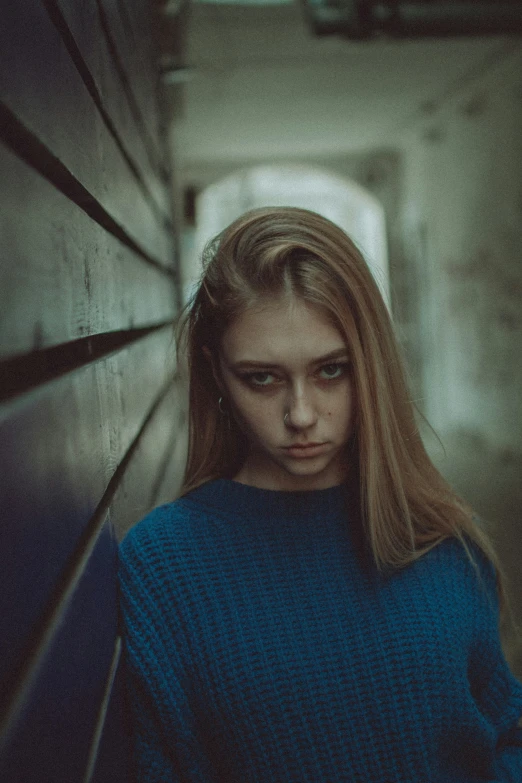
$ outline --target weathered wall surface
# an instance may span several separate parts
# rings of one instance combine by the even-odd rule
[[[182,462],[182,397],[174,382],[172,327],[178,312],[177,260],[169,190],[170,173],[158,97],[158,75],[150,4],[144,0],[75,0],[10,0],[2,5],[0,35],[0,233],[2,238],[0,277],[0,627],[0,779],[10,782],[126,781],[118,669],[121,646],[117,626],[116,583],[116,530],[121,534],[155,504],[176,494]]]
[[[444,442],[446,456],[428,432],[427,443],[443,473],[493,526],[501,556],[508,572],[516,617],[522,621],[522,540],[520,533],[522,498],[522,336],[522,49],[514,46],[480,77],[456,90],[439,105],[428,106],[425,115],[402,139],[405,166],[402,223],[410,304],[408,331],[413,353],[420,356],[420,406]],[[507,651],[518,673],[522,675],[522,650],[512,634],[506,641]]]

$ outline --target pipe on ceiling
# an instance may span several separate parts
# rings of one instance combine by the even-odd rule
[[[508,35],[522,34],[522,0],[477,0],[441,2],[434,0],[302,0],[306,18],[316,36],[338,34],[353,40],[364,40],[379,36],[402,38]]]

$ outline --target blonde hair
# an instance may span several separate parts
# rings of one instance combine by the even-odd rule
[[[356,478],[364,534],[378,568],[398,568],[413,562],[447,537],[458,537],[470,555],[469,539],[500,569],[488,537],[473,521],[471,508],[460,499],[434,467],[423,446],[391,320],[377,286],[363,258],[351,239],[336,225],[316,213],[294,207],[255,209],[239,217],[206,247],[202,280],[182,320],[180,344],[186,348],[189,368],[189,450],[181,495],[212,479],[235,476],[245,456],[246,444],[234,421],[220,413],[218,403],[220,393],[203,346],[217,356],[224,331],[239,314],[262,298],[291,294],[322,308],[343,336],[350,350],[356,406],[356,417],[351,475]]]

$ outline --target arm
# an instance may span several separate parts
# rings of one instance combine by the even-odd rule
[[[499,775],[499,780],[511,783],[519,783],[522,778],[522,727],[519,724],[500,738],[498,749],[497,771]]]
[[[132,749],[133,753],[132,762],[133,780],[137,783],[176,783],[183,779],[175,774],[175,763],[171,755],[167,742],[162,736],[162,731],[153,700],[140,683],[138,678],[131,673],[129,664],[126,668],[127,682],[127,696],[132,728]]]
[[[191,705],[190,692],[186,661],[179,630],[166,621],[162,603],[167,601],[164,584],[161,576],[152,570],[150,552],[141,546],[138,536],[130,535],[120,548],[119,581],[127,698],[130,710],[133,737],[134,779],[139,783],[208,783],[211,779],[209,766],[197,726],[198,722]]]
[[[522,731],[520,714],[522,710],[522,699],[521,694],[522,686],[512,676],[508,669],[502,674],[505,678],[505,689],[503,699],[504,703],[503,710],[505,717],[503,721],[498,735],[496,765],[495,770],[499,781],[503,783],[520,783],[522,779]],[[495,705],[496,695],[492,695],[492,690],[488,689],[485,694],[485,698],[490,698],[490,711],[494,704],[498,710],[501,705]],[[500,716],[503,713],[499,710]]]
[[[494,731],[497,739],[494,769],[499,783],[520,783],[522,777],[522,685],[512,674],[503,653],[499,631],[499,612],[496,579],[493,567],[479,554],[481,581],[479,588],[479,606],[476,616],[476,637],[474,662],[475,668],[475,682],[477,706]]]

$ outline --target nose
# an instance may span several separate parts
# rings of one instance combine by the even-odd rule
[[[313,426],[317,420],[317,412],[314,403],[313,396],[310,391],[303,388],[299,388],[294,390],[285,410],[286,412],[284,419],[286,425],[295,429],[307,429]]]

